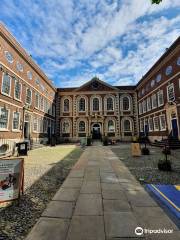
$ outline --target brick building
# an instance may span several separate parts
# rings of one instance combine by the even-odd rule
[[[23,139],[37,143],[41,142],[46,143],[55,132],[59,142],[67,140],[76,141],[81,137],[88,136],[95,138],[106,136],[120,140],[131,140],[133,135],[134,136],[148,132],[149,139],[152,141],[164,139],[169,135],[180,139],[180,50],[180,37],[173,43],[138,83],[136,86],[112,86],[96,78],[94,78],[80,87],[68,88],[55,88],[52,83],[38,66],[2,24],[0,24],[0,146],[6,140],[13,142],[17,142]]]
[[[1,23],[0,25],[0,136],[1,142],[7,139],[13,142],[17,142],[23,139],[31,140],[34,142],[47,142],[49,137],[55,132],[55,96],[56,90],[50,81],[38,66],[14,38]]]
[[[103,136],[108,136],[115,139],[124,140],[131,140],[132,136],[138,134],[138,117],[136,92],[134,86],[112,86],[94,77],[92,80],[77,88],[61,88],[57,89],[57,134],[60,140],[68,139],[74,141],[75,141],[80,137],[92,136],[94,138],[100,138]]]
[[[138,97],[139,119],[140,131],[141,133],[148,130],[148,134],[151,141],[160,140],[167,137],[169,135],[180,139],[180,36],[166,51],[160,58],[145,75],[139,82],[136,87]]]

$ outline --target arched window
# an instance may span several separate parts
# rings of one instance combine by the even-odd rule
[[[129,110],[130,108],[130,102],[128,97],[123,97],[123,110]]]
[[[113,120],[109,120],[108,123],[108,132],[114,132],[115,130],[114,121]]]
[[[85,111],[85,99],[84,98],[80,98],[79,103],[79,111]]]
[[[85,122],[84,121],[80,121],[79,124],[79,132],[85,132]]]
[[[62,132],[65,133],[70,133],[70,123],[68,121],[64,121],[62,125]]]
[[[126,119],[125,121],[124,119],[124,131],[126,132],[130,132],[131,130],[131,125],[130,120]]]
[[[64,102],[64,112],[69,112],[69,99],[65,99]]]
[[[93,111],[99,111],[99,99],[98,98],[94,98],[93,101]]]
[[[108,97],[107,100],[107,110],[109,111],[113,110],[114,105],[113,107],[113,101],[112,97]]]

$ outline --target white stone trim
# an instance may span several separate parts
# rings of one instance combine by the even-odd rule
[[[102,97],[99,95],[93,94],[90,98],[90,108],[91,112],[97,112],[102,112]],[[99,100],[99,110],[95,111],[97,110],[94,111],[93,108],[93,100],[94,98],[98,98]]]
[[[104,101],[104,111],[108,112],[115,111],[115,96],[112,94],[109,94],[105,95],[104,99],[103,103]],[[112,98],[113,104],[113,110],[107,110],[107,100],[108,98]]]
[[[124,112],[126,112],[129,111],[127,112],[132,111],[132,99],[131,95],[127,94],[122,94],[120,97],[120,110]],[[123,107],[123,98],[126,97],[129,99],[129,109],[128,110],[124,110]]]

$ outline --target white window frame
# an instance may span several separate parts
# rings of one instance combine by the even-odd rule
[[[140,116],[143,112],[142,111],[142,102],[139,102],[139,114]]]
[[[78,132],[81,133],[86,133],[86,121],[84,120],[80,120],[78,123]],[[84,131],[80,131],[80,127],[79,129],[80,125],[79,126],[80,122],[84,122],[85,126],[85,130]]]
[[[63,112],[65,113],[69,113],[70,111],[70,99],[68,98],[64,98],[63,101]],[[69,106],[68,105],[68,110],[65,110],[65,100],[68,100]]]
[[[33,131],[34,133],[38,133],[38,119],[37,115],[34,115],[33,118]],[[37,127],[36,131],[34,128],[34,123],[36,119]]]
[[[15,81],[14,88],[14,99],[21,102],[22,96],[22,83],[20,83],[20,81],[16,79]],[[20,98],[17,98],[15,95],[15,88],[17,81],[20,85]]]
[[[152,110],[152,106],[151,99],[149,96],[146,101],[147,103],[147,111],[151,111]]]
[[[126,97],[126,95],[122,97],[122,109],[120,109],[124,112],[132,110],[131,109],[131,100],[129,96],[127,95]],[[124,99],[124,98],[128,98],[129,102],[129,108],[128,109],[124,109],[124,101],[123,103]]]
[[[163,94],[163,90],[159,90],[157,93],[158,104],[158,108],[159,107],[164,105],[164,100],[163,96],[164,98]],[[162,93],[162,103],[160,103],[160,96]]]
[[[114,133],[116,128],[115,125],[115,121],[112,119],[108,119],[107,124],[107,130],[109,133],[112,132]],[[112,121],[113,123],[113,129],[109,131],[109,122]]]
[[[153,116],[153,121],[154,131],[159,131],[160,130],[159,117],[160,116],[155,116],[154,118]],[[158,121],[158,128],[155,127],[155,119],[159,120]]]
[[[144,120],[142,119],[141,118],[139,122],[140,132],[144,132]]]
[[[115,106],[114,101],[114,97],[110,96],[107,96],[106,99],[105,105],[106,104],[105,106],[107,107],[105,108],[107,112],[108,111],[109,112],[114,111],[114,104]],[[108,99],[111,99],[112,101],[112,109],[108,109]]]
[[[8,112],[7,126],[7,128],[0,128],[0,131],[9,131],[9,125],[10,113],[10,109],[6,108],[6,109]],[[1,109],[3,109],[5,108],[1,106],[0,109],[0,117],[1,115]]]
[[[85,97],[80,97],[78,101],[78,111],[81,112],[86,112],[86,99]],[[84,106],[85,108],[84,107],[85,110],[80,110],[80,100],[83,99],[84,99]]]
[[[40,94],[36,92],[35,95],[35,107],[36,109],[40,109]],[[36,106],[36,98],[38,95],[38,104],[37,105],[39,106]]]
[[[153,132],[154,128],[153,118],[151,117],[148,118],[148,129],[149,129],[149,132]],[[151,124],[150,124],[150,121],[151,121]],[[152,126],[152,128],[150,126]],[[152,124],[152,125],[151,125]]]
[[[142,105],[143,110],[142,108],[144,114],[145,113],[147,112],[147,104],[146,100],[147,99],[143,100]]]
[[[20,127],[21,113],[19,112],[13,111],[12,124],[12,131],[15,132],[20,132]],[[17,129],[13,128],[14,123],[13,125],[14,119],[14,115],[15,113],[19,113],[19,117],[18,128]]]
[[[32,103],[32,90],[30,88],[26,88],[26,99],[25,100],[26,104],[31,105]],[[31,99],[30,103],[27,103],[27,91],[30,90],[31,92]]]
[[[99,95],[92,95],[90,99],[90,108],[91,112],[101,112],[102,110],[102,97]],[[93,110],[93,100],[94,98],[98,98],[99,100],[99,110]]]
[[[167,88],[167,96],[168,102],[171,102],[175,100],[175,94],[174,87],[174,83],[172,83],[168,85]],[[173,89],[173,93],[174,97],[173,100],[170,100],[169,98],[169,94],[168,90],[171,86]]]
[[[163,114],[159,115],[160,131],[165,131],[167,127],[166,118],[165,114]],[[166,127],[162,128],[162,117],[164,117],[165,122],[165,126]]]
[[[152,105],[152,109],[156,109],[158,105],[157,98],[157,97],[156,93],[151,96]],[[156,100],[156,106],[154,106],[154,97]]]
[[[2,82],[1,89],[1,93],[6,96],[11,97],[11,89],[12,81],[12,77],[10,75],[3,72],[2,77]],[[3,86],[4,78],[5,74],[6,76],[7,74],[10,80],[10,89],[9,94],[5,93],[4,91],[3,93]]]

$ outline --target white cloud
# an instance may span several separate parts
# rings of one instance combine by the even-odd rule
[[[180,7],[180,0],[165,0],[159,5],[151,5],[150,0],[120,0],[116,1],[100,0],[77,1],[73,0],[50,0],[38,1],[29,0],[25,1],[1,0],[1,14],[0,19],[2,19],[18,40],[39,63],[49,77],[54,79],[57,85],[62,85],[76,86],[90,79],[95,75],[99,76],[106,81],[116,84],[129,84],[137,82],[142,75],[146,72],[164,51],[176,38],[180,32],[180,17],[172,13]]]

